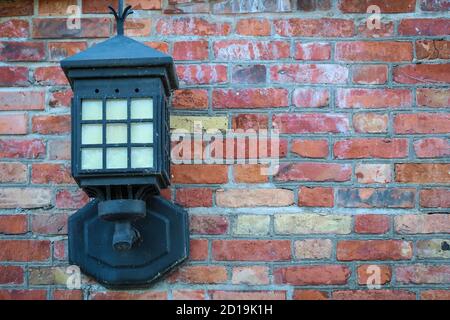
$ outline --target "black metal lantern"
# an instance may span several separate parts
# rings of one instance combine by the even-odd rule
[[[171,92],[179,87],[172,57],[144,45],[123,35],[125,18],[132,12],[129,6],[123,10],[123,1],[119,0],[119,12],[110,7],[116,19],[118,35],[62,61],[61,65],[75,94],[72,100],[72,175],[82,189],[96,199],[69,218],[69,261],[79,266],[86,273],[108,285],[138,285],[150,282],[187,258],[189,241],[187,215],[184,210],[159,196],[160,190],[170,185],[170,149],[168,104]]]

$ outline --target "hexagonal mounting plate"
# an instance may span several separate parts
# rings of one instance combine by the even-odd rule
[[[148,284],[157,279],[185,260],[189,254],[189,239],[188,216],[186,211],[159,196],[155,196],[146,201],[147,209],[147,214],[145,218],[137,221],[132,225],[142,234],[142,242],[133,247],[130,251],[119,252],[112,248],[112,238],[114,230],[114,223],[105,221],[100,218],[97,211],[98,201],[94,200],[70,217],[68,225],[69,241],[69,260],[71,264],[78,265],[84,273],[93,277],[102,284],[112,287],[136,287]]]

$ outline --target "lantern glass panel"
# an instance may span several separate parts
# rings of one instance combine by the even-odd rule
[[[83,148],[82,150],[81,157],[81,161],[82,165],[81,166],[83,170],[91,170],[102,169],[103,167],[103,150],[100,148]]]
[[[127,111],[127,100],[125,99],[108,99],[106,102],[106,120],[126,120],[128,112]]]
[[[128,139],[128,135],[127,124],[107,124],[106,129],[106,143],[109,144],[120,144],[127,143]]]
[[[131,126],[131,142],[134,143],[153,143],[153,123],[149,122],[148,123],[144,122],[142,123],[132,123]]]
[[[131,149],[131,167],[134,168],[149,168],[153,167],[153,148],[149,147],[148,148],[144,147],[135,147]]]
[[[127,148],[107,148],[106,157],[106,163],[107,169],[126,169],[128,166],[128,153]]]
[[[137,98],[131,100],[131,119],[153,119],[153,100],[150,98]]]
[[[82,101],[82,120],[101,120],[103,117],[103,105],[102,100],[86,100],[86,99]]]
[[[103,129],[101,124],[86,124],[82,125],[82,145],[102,144],[103,138]]]

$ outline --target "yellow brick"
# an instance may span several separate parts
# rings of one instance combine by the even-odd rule
[[[217,116],[213,117],[199,116],[171,116],[170,120],[171,122],[171,130],[180,129],[186,130],[190,132],[194,132],[194,123],[196,127],[201,126],[203,131],[210,130],[214,130],[214,129],[222,131],[226,130],[228,127],[228,118],[225,116]]]

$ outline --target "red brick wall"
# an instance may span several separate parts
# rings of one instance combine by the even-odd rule
[[[278,125],[281,131],[281,170],[274,176],[261,176],[258,165],[172,165],[174,186],[164,194],[188,209],[191,216],[191,258],[187,264],[149,290],[110,292],[84,276],[82,290],[66,290],[67,244],[67,217],[89,200],[76,186],[69,173],[70,102],[71,92],[58,63],[60,59],[77,52],[113,34],[113,22],[105,13],[108,0],[7,0],[0,3],[0,298],[65,299],[177,299],[184,298],[207,299],[351,299],[355,298],[450,299],[450,267],[450,168],[448,135],[450,128],[450,62],[448,1],[426,0],[373,1],[365,0],[324,0],[194,1],[128,0],[137,10],[127,23],[127,34],[175,57],[182,89],[174,94],[172,128],[178,128],[188,120],[211,117],[210,126],[263,129]],[[82,8],[81,30],[66,29],[66,7],[75,3]],[[367,7],[373,3],[381,7],[381,29],[369,30],[366,25]],[[381,290],[368,290],[365,285],[373,265],[381,267]]]

